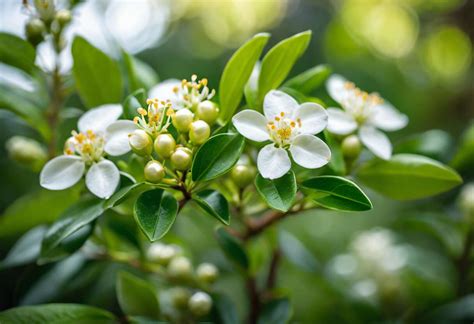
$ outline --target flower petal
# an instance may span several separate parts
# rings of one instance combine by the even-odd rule
[[[328,124],[327,128],[330,133],[341,135],[346,135],[356,130],[357,124],[352,115],[340,109],[334,108],[327,108],[328,118]]]
[[[129,120],[118,120],[107,127],[105,137],[106,142],[104,148],[105,152],[112,156],[117,156],[125,154],[131,150],[129,143],[128,135],[138,128],[135,123]]]
[[[84,132],[88,130],[95,132],[104,132],[107,127],[118,119],[121,115],[123,111],[121,104],[105,104],[92,109],[84,113],[80,118],[78,122],[78,128],[80,132]]]
[[[297,109],[298,105],[297,101],[294,98],[283,92],[278,90],[272,90],[265,95],[263,106],[265,117],[269,120],[273,120],[276,116],[280,116],[281,111],[288,116],[292,116],[293,112]]]
[[[344,99],[347,95],[348,91],[346,87],[347,82],[348,82],[345,78],[340,75],[336,74],[333,74],[328,80],[326,83],[326,87],[329,94],[334,100],[340,104]]]
[[[294,113],[293,119],[297,121],[298,117],[301,121],[300,133],[304,134],[316,134],[320,132],[326,128],[328,123],[328,115],[325,109],[319,104],[313,103],[308,102],[303,104],[298,107]]]
[[[392,146],[390,141],[385,134],[378,130],[374,127],[370,126],[362,126],[359,131],[359,135],[362,142],[369,150],[377,156],[381,158],[386,160],[390,158],[392,153]]]
[[[176,96],[174,92],[173,91],[174,88],[181,85],[181,81],[177,79],[169,79],[161,82],[150,89],[148,93],[149,98],[157,98],[160,100],[171,100],[175,98]]]
[[[119,183],[120,177],[119,171],[115,164],[108,160],[103,160],[98,163],[93,164],[88,171],[86,175],[86,185],[89,190],[95,195],[100,198],[109,198],[113,194]]]
[[[248,139],[259,142],[262,142],[270,139],[269,134],[267,128],[267,121],[265,117],[261,114],[253,110],[243,110],[237,114],[231,119],[238,132]]]
[[[72,186],[78,182],[84,174],[85,165],[80,157],[71,155],[63,155],[55,158],[46,163],[40,174],[40,183],[42,187],[52,190],[60,190],[68,188]]]
[[[384,103],[374,107],[373,112],[368,121],[370,123],[376,127],[386,131],[395,131],[404,128],[408,123],[408,117],[404,114],[400,113],[395,107],[388,103]]]
[[[272,179],[276,179],[281,177],[289,171],[291,167],[291,161],[289,158],[288,153],[284,149],[275,147],[274,144],[268,144],[260,150],[257,159],[257,163],[258,169],[261,175],[265,178]]]
[[[303,167],[312,169],[321,167],[327,164],[331,158],[331,152],[327,144],[323,141],[317,137],[307,134],[303,134],[296,137],[290,147],[290,151],[295,162]]]

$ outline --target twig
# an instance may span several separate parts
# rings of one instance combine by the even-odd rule
[[[249,276],[246,281],[247,291],[249,298],[249,303],[250,301],[249,308],[250,306],[248,321],[249,324],[256,324],[261,310],[261,304],[260,295],[258,291],[257,283],[255,277],[251,276]]]
[[[469,280],[470,260],[471,252],[473,248],[474,244],[474,228],[471,226],[468,231],[464,243],[463,251],[457,261],[458,276],[458,280],[457,295],[460,297],[466,295],[469,291]]]
[[[269,268],[267,279],[266,288],[267,292],[269,292],[275,287],[277,279],[278,268],[282,257],[282,253],[279,247],[277,247],[273,252],[272,257]]]
[[[62,78],[60,72],[59,62],[58,64],[57,62],[52,75],[51,103],[49,108],[47,112],[47,119],[49,127],[51,131],[51,136],[49,140],[48,147],[48,154],[50,158],[54,157],[56,153],[57,135],[57,126],[59,118],[59,114],[64,98],[63,99]],[[59,60],[59,58],[56,59]]]

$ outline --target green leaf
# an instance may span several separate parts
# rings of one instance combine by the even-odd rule
[[[232,301],[227,295],[221,294],[212,294],[212,300],[214,301],[220,322],[218,323],[227,324],[239,324],[239,318],[237,310],[235,305]]]
[[[145,107],[146,105],[147,94],[145,90],[143,89],[138,89],[126,97],[126,98],[123,103],[124,111],[124,116],[128,119],[132,119],[136,116],[138,116],[137,109],[141,107]]]
[[[301,185],[312,200],[326,208],[344,211],[364,211],[372,209],[372,203],[362,190],[353,182],[342,177],[334,176],[320,176],[303,181]]]
[[[69,322],[70,323],[80,323],[84,324],[89,323],[112,323],[116,322],[112,313],[95,307],[76,304],[46,304],[48,305],[26,306],[10,309],[0,313],[0,322],[6,324],[26,324],[47,323],[56,324]]]
[[[331,69],[326,65],[318,65],[296,76],[285,82],[283,86],[291,88],[299,91],[304,94],[310,94],[314,90],[321,86],[331,73]]]
[[[324,133],[324,137],[327,143],[330,148],[331,154],[331,158],[328,165],[336,174],[343,175],[347,172],[345,163],[340,144],[334,139],[333,135],[325,130]]]
[[[308,272],[314,273],[319,267],[318,262],[314,256],[304,245],[304,244],[293,235],[288,232],[282,230],[279,235],[279,245],[281,250],[284,255],[290,262],[304,270]]]
[[[262,33],[256,35],[237,50],[228,62],[224,70],[221,78],[219,87],[220,101],[220,118],[225,123],[229,121],[232,117],[242,98],[244,87],[251,75],[252,71],[262,52],[264,47],[269,39],[270,35],[266,33]]]
[[[282,298],[278,299],[275,299],[265,304],[257,323],[260,324],[272,323],[273,324],[283,324],[288,323],[291,317],[292,313],[292,308],[290,303],[287,298]]]
[[[123,51],[123,57],[125,65],[126,70],[128,75],[128,85],[129,91],[135,91],[141,88],[149,89],[150,88],[158,83],[159,79],[155,71],[147,64],[130,54]]]
[[[241,135],[237,134],[223,133],[225,134],[219,134],[212,137],[198,149],[192,164],[192,177],[193,181],[206,181],[214,179],[228,172],[237,162],[240,157],[244,147],[245,141]]]
[[[35,65],[34,63],[36,54],[33,46],[29,43],[21,38],[11,34],[5,33],[0,33],[0,62],[10,65],[25,71],[26,72],[31,73]]]
[[[122,310],[126,315],[134,315],[143,316],[151,318],[156,318],[160,315],[160,310],[156,292],[155,291],[152,284],[127,272],[120,272],[117,277],[116,290],[119,303]]]
[[[173,196],[165,192],[161,189],[154,189],[145,192],[140,195],[136,201],[134,207],[134,212],[135,218],[140,228],[151,242],[158,240],[164,236],[168,232],[175,221],[178,209],[178,202]]]
[[[230,219],[229,206],[227,201],[223,195],[216,191],[212,190],[205,190],[193,196],[193,199],[203,211],[210,215],[214,217],[226,225],[230,225]]]
[[[450,135],[445,131],[434,129],[418,134],[413,135],[397,143],[394,148],[394,154],[404,153],[417,154],[440,160],[445,158],[446,160],[447,152],[450,152],[453,145],[453,141]]]
[[[403,200],[420,199],[441,193],[449,190],[462,183],[461,177],[452,169],[432,159],[421,156],[410,154],[399,154],[386,161],[377,159],[367,162],[358,170],[356,175],[365,185],[386,196],[394,199]]]
[[[471,166],[474,165],[474,122],[471,122],[470,126],[465,130],[461,138],[458,149],[452,161],[451,160],[451,165],[457,170],[462,173],[466,173],[471,176],[474,176],[474,168]]]
[[[39,226],[32,229],[23,235],[15,244],[10,250],[5,259],[0,262],[0,268],[13,267],[30,263],[36,260],[39,255],[40,251],[41,242],[45,233],[46,233],[47,227],[45,226]]]
[[[87,107],[94,107],[108,103],[119,103],[122,98],[122,90],[123,84],[119,64],[104,53],[92,45],[86,40],[79,36],[75,36],[72,46],[72,54],[74,63],[73,70],[73,74],[76,86],[82,100]]]
[[[279,87],[288,75],[298,58],[302,56],[309,44],[311,37],[311,32],[310,30],[297,34],[282,41],[275,45],[265,56],[262,62],[259,79],[258,94],[258,98],[257,102],[260,107],[267,92],[271,90]]]
[[[104,208],[108,209],[119,205],[120,204],[129,197],[129,195],[133,193],[139,189],[144,186],[145,183],[141,182],[142,183],[134,183],[130,185],[124,187],[115,192],[111,197],[104,202]]]
[[[217,240],[220,246],[228,258],[230,259],[237,265],[243,269],[248,269],[249,265],[249,260],[247,254],[244,249],[241,242],[222,227],[218,227],[216,230],[216,234]]]
[[[293,171],[291,171],[286,174],[280,178],[272,180],[263,178],[259,173],[256,179],[255,183],[257,190],[262,197],[268,204],[271,208],[279,210],[285,212],[291,208],[297,192],[297,187],[295,175]]]
[[[261,67],[261,62],[257,61],[253,69],[250,77],[246,85],[245,86],[244,91],[245,99],[247,103],[247,107],[255,109],[257,108],[258,84],[258,83]]]

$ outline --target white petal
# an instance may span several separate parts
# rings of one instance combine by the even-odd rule
[[[106,141],[104,149],[106,153],[113,156],[117,156],[125,154],[131,150],[129,143],[128,135],[138,128],[135,123],[129,120],[118,120],[107,127],[106,131],[105,136]]]
[[[314,103],[309,103],[309,102],[301,105],[297,108],[294,114],[293,118],[294,120],[301,119],[301,123],[300,132],[303,134],[316,134],[320,132],[326,128],[328,123],[328,115],[325,109],[321,105]]]
[[[80,132],[84,132],[88,130],[92,130],[94,132],[104,132],[107,127],[118,119],[121,115],[123,111],[122,106],[118,104],[106,104],[92,109],[84,113],[81,117],[78,122],[78,128]]]
[[[328,124],[327,128],[329,132],[334,133],[332,134],[346,135],[352,132],[357,128],[357,124],[352,115],[340,109],[334,108],[327,108],[328,118]]]
[[[265,117],[269,120],[273,120],[276,116],[280,116],[281,111],[288,116],[292,116],[294,111],[297,109],[298,105],[297,101],[293,98],[287,94],[281,91],[277,90],[272,90],[266,94],[263,105]]]
[[[369,150],[377,156],[383,159],[390,159],[392,151],[392,146],[390,141],[385,134],[378,130],[374,127],[370,126],[362,126],[359,131],[359,135],[362,142]]]
[[[384,103],[373,108],[373,112],[369,119],[369,123],[383,130],[388,131],[395,131],[404,128],[408,123],[408,117],[397,110],[390,103]]]
[[[346,87],[346,83],[348,82],[345,78],[339,75],[335,74],[333,74],[328,80],[326,83],[326,87],[329,94],[336,102],[341,103],[343,100],[347,95],[348,91]]]
[[[268,144],[260,150],[257,159],[257,163],[258,169],[261,175],[265,178],[272,179],[276,179],[281,177],[289,171],[291,167],[291,161],[288,156],[288,154],[285,149],[275,147],[274,144]]]
[[[174,92],[173,91],[174,88],[181,85],[181,81],[177,79],[169,79],[164,81],[163,81],[158,84],[150,89],[148,93],[149,98],[157,98],[160,100],[171,100],[175,98],[176,96]]]
[[[261,142],[265,141],[270,139],[267,128],[267,119],[261,114],[253,110],[243,110],[237,114],[232,118],[232,122],[240,134],[249,139],[254,141]]]
[[[84,173],[85,165],[81,158],[77,156],[67,155],[63,155],[55,158],[46,163],[41,172],[40,177],[40,183],[42,187],[52,190],[60,190],[68,188],[74,185],[80,180]]]
[[[88,171],[86,175],[86,185],[89,190],[95,195],[100,198],[109,198],[113,194],[119,183],[120,177],[119,171],[115,164],[108,160],[102,160],[101,162],[93,164]]]
[[[318,168],[323,166],[328,163],[331,158],[331,152],[329,148],[325,142],[315,136],[306,134],[303,134],[296,137],[290,147],[290,151],[295,162],[301,166],[307,168]]]

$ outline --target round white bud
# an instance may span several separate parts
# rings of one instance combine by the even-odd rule
[[[129,135],[129,143],[134,153],[141,156],[146,156],[151,154],[152,150],[152,141],[150,136],[144,130],[138,129]]]
[[[173,153],[170,158],[172,166],[177,170],[182,171],[188,170],[191,165],[192,161],[192,152],[190,149],[183,147],[178,147]]]
[[[183,256],[177,256],[170,261],[167,268],[168,273],[171,277],[176,278],[185,279],[191,277],[192,273],[192,265],[189,259]]]
[[[474,223],[474,181],[463,186],[459,195],[458,200],[458,204],[467,219]]]
[[[9,157],[13,160],[17,162],[31,167],[34,169],[41,167],[45,163],[47,158],[47,154],[45,148],[38,142],[32,139],[21,136],[14,136],[6,141],[6,147]]]
[[[189,309],[194,315],[199,317],[208,314],[212,307],[212,300],[210,296],[206,293],[204,292],[195,292],[197,293],[193,294],[189,300],[188,305]]]
[[[175,247],[171,245],[167,245],[160,243],[154,243],[152,244],[151,244],[147,251],[147,256],[148,260],[159,263],[160,264],[165,266],[169,264],[170,260],[174,258],[177,255],[178,251]]]
[[[154,148],[156,153],[160,156],[164,158],[169,158],[174,151],[176,146],[176,142],[174,138],[169,134],[161,134],[159,135],[158,135],[154,142]]]
[[[362,145],[357,135],[351,135],[343,139],[341,146],[342,152],[344,157],[352,160],[357,158],[361,152],[362,148]]]
[[[195,144],[200,145],[207,141],[207,140],[210,136],[210,127],[205,121],[201,120],[197,120],[191,124],[189,134],[190,140]]]
[[[62,27],[66,26],[70,22],[72,18],[71,11],[66,9],[62,9],[56,12],[55,18],[59,25]]]
[[[216,266],[210,263],[202,263],[197,267],[196,272],[197,278],[201,281],[207,283],[212,283],[217,279],[219,271],[218,270]]]
[[[153,160],[147,163],[144,169],[144,176],[147,181],[154,183],[159,183],[164,178],[165,174],[165,170],[163,166],[160,162]]]
[[[183,108],[176,111],[172,118],[172,122],[176,129],[180,132],[188,132],[191,124],[192,123],[194,118],[194,114],[188,109],[187,108]]]
[[[212,102],[208,100],[206,100],[202,102],[197,106],[197,115],[199,119],[203,120],[209,124],[210,125],[214,124],[218,117],[219,111],[219,110],[215,103]]]

